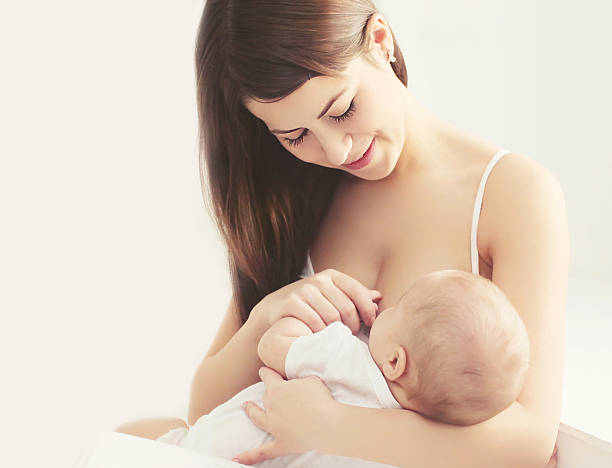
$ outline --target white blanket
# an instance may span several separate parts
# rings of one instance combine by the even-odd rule
[[[101,432],[99,438],[86,449],[76,468],[174,468],[178,467],[185,468],[236,468],[248,466],[219,458],[201,454],[191,450],[161,442],[116,432]]]

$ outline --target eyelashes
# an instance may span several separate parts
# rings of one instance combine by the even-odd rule
[[[352,116],[355,111],[354,98],[351,102],[349,107],[345,113],[337,117],[333,116],[329,116],[337,122],[340,122],[348,119]],[[308,133],[307,128],[297,139],[282,138],[287,142],[289,146],[296,146],[300,144]]]
[[[354,99],[350,103],[349,107],[345,113],[340,116],[337,117],[331,116],[331,118],[338,122],[340,122],[347,119],[351,117],[355,110]]]

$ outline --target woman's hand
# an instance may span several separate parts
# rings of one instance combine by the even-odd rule
[[[366,325],[371,326],[378,312],[378,306],[375,301],[382,299],[382,294],[378,291],[369,289],[355,279],[343,273],[333,269],[327,269],[312,276],[304,278],[281,288],[265,296],[253,309],[251,313],[262,325],[262,329],[266,330],[283,316],[292,316],[302,321],[314,332],[320,331],[334,321],[341,321],[355,334],[360,330],[360,317]]]
[[[266,387],[263,399],[264,410],[252,402],[246,402],[243,406],[247,415],[255,425],[274,436],[274,440],[254,449],[244,452],[232,460],[240,463],[249,465],[280,456],[305,452],[317,449],[321,444],[320,440],[326,434],[320,429],[325,426],[329,416],[328,405],[334,402],[329,389],[319,378],[314,376],[286,381],[275,371],[267,367],[263,367],[259,369],[259,374]]]

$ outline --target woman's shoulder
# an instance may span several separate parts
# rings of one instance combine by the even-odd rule
[[[505,155],[499,160],[489,175],[484,193],[479,230],[489,241],[490,247],[494,248],[495,242],[499,242],[511,235],[508,230],[515,226],[517,230],[520,226],[526,227],[528,219],[543,216],[548,216],[551,210],[557,211],[565,209],[564,195],[560,184],[553,172],[537,161],[525,155],[513,152]]]
[[[496,204],[500,208],[509,207],[525,200],[525,197],[534,197],[550,191],[560,191],[560,183],[552,171],[537,161],[522,154],[512,152],[503,156],[497,163],[491,172],[487,181],[486,196],[489,204]]]
[[[516,180],[517,177],[522,179],[526,178],[530,181],[542,182],[546,179],[556,179],[553,173],[543,165],[534,159],[522,154],[514,152],[509,152],[496,164],[504,168],[497,171],[497,178],[501,181],[511,182]]]

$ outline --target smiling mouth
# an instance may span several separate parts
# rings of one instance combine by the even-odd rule
[[[364,157],[372,145],[373,139],[372,139],[371,143],[361,156],[348,163],[344,163],[344,165],[350,165],[358,161]]]
[[[368,165],[372,158],[373,149],[374,145],[375,138],[373,138],[369,146],[365,152],[361,157],[350,163],[342,164],[343,166],[353,170],[357,170]]]

